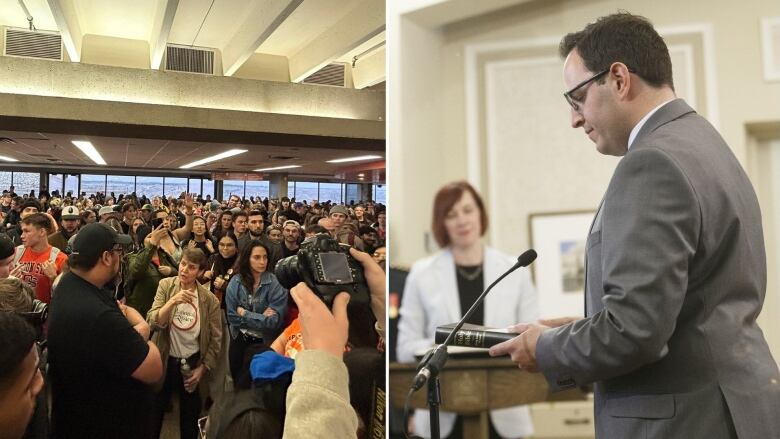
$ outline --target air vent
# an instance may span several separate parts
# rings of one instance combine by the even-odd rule
[[[12,144],[16,144],[17,142],[10,138],[4,137],[0,137],[0,143]]]
[[[274,160],[290,160],[297,159],[297,157],[291,156],[275,156],[271,155],[273,156],[269,156],[269,159]]]
[[[53,157],[53,156],[49,154],[35,153],[29,153],[26,155],[37,157],[47,158],[48,157]]]
[[[332,86],[345,87],[345,64],[341,63],[334,63],[326,66],[303,80],[303,83],[309,84],[328,85]]]
[[[4,55],[11,56],[62,61],[63,57],[62,43],[62,39],[60,34],[56,32],[42,31],[30,31],[24,29],[5,27],[5,42]]]
[[[165,70],[172,71],[194,73],[214,75],[214,50],[212,49],[184,46],[172,45],[168,44],[166,50]]]

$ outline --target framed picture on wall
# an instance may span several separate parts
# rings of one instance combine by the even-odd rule
[[[538,258],[532,265],[532,274],[539,298],[540,316],[544,318],[575,315],[582,315],[584,307],[585,257],[587,235],[595,214],[594,210],[544,213],[536,213],[529,215],[530,243],[538,254]]]

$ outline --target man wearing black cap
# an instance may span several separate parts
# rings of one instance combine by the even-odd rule
[[[148,414],[154,394],[149,386],[162,378],[162,364],[158,348],[149,341],[150,329],[143,317],[131,308],[117,303],[105,288],[118,277],[125,246],[131,243],[130,237],[118,233],[105,224],[95,223],[83,227],[74,240],[70,263],[71,271],[63,276],[58,285],[50,307],[49,322],[49,374],[52,386],[52,433],[54,437],[103,438],[138,438],[149,437],[150,420]]]
[[[28,216],[42,211],[42,208],[39,202],[33,198],[28,198],[21,204],[20,219],[23,220]],[[21,221],[19,221],[13,228],[7,231],[8,236],[16,246],[22,245],[21,234],[22,234]]]
[[[15,247],[12,241],[8,237],[0,235],[0,279],[4,279],[9,277],[13,268],[13,264],[15,252]]]

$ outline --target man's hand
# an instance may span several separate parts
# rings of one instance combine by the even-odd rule
[[[347,293],[341,292],[333,299],[332,314],[321,299],[314,294],[305,284],[301,282],[290,290],[291,295],[298,306],[301,326],[305,349],[324,351],[342,359],[348,336],[348,328],[347,307],[350,297]]]
[[[207,238],[206,242],[206,246],[207,250],[211,253],[214,253],[215,251],[214,246],[211,240]]]
[[[189,393],[193,393],[196,389],[200,381],[205,373],[205,365],[202,363],[192,371],[192,375],[188,378],[184,379],[184,386],[185,390]]]
[[[218,289],[222,290],[226,282],[222,276],[220,276],[215,279],[214,280],[214,285],[216,289]]]
[[[55,263],[51,261],[46,261],[41,265],[44,275],[46,275],[50,280],[54,280],[57,276],[56,267]]]
[[[384,326],[386,306],[386,286],[385,281],[386,277],[385,273],[372,257],[367,253],[362,252],[354,248],[350,248],[350,255],[360,262],[363,267],[371,298],[371,309],[377,321],[380,321],[382,326]]]
[[[18,264],[10,271],[9,275],[10,277],[14,277],[20,279],[21,279],[21,276],[24,271],[25,264]]]
[[[267,307],[263,312],[262,314],[268,317],[271,317],[278,314],[275,310],[270,307]]]
[[[188,246],[187,244],[188,249],[195,249],[197,246],[197,244],[194,239],[190,239],[188,242]]]
[[[520,368],[532,372],[538,372],[536,361],[536,348],[539,336],[550,327],[537,324],[519,324],[510,328],[510,332],[518,333],[518,336],[510,340],[498,344],[490,348],[489,352],[492,357],[509,354],[513,362],[517,363]]]
[[[246,314],[246,310],[242,307],[239,306],[237,309],[236,313],[241,317],[242,317]]]
[[[168,266],[160,265],[158,268],[158,270],[162,275],[167,277],[171,275],[173,272],[172,268]]]

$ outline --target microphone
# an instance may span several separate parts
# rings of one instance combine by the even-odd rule
[[[419,390],[427,381],[432,376],[437,376],[447,359],[447,348],[452,342],[455,335],[462,327],[465,321],[469,319],[483,301],[489,291],[497,284],[507,276],[519,268],[528,266],[537,258],[537,254],[534,249],[529,249],[519,256],[516,263],[493,282],[485,289],[475,301],[466,313],[448,335],[444,342],[436,347],[433,351],[426,355],[420,363],[421,367],[418,372],[413,381],[412,388],[415,391]]]

